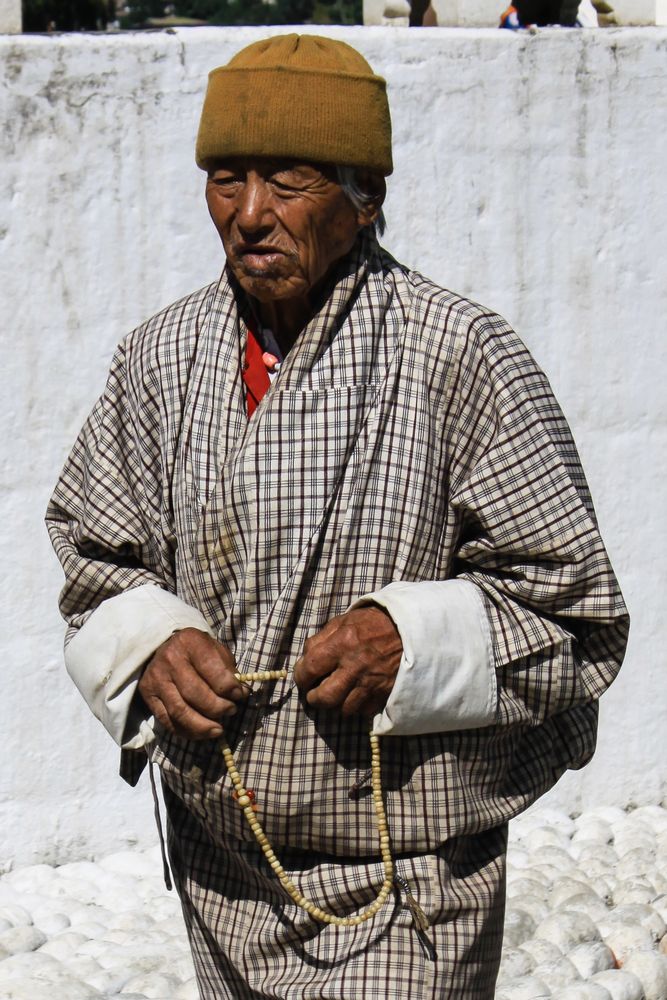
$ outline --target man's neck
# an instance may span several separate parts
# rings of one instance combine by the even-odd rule
[[[275,300],[270,302],[255,302],[255,307],[263,327],[270,329],[280,348],[283,356],[286,356],[301,332],[316,312],[310,301],[307,297],[303,299]]]

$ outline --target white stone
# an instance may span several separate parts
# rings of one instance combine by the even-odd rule
[[[530,853],[536,853],[548,848],[558,851],[563,851],[567,854],[570,843],[569,838],[558,829],[540,826],[531,830],[525,837],[523,842]],[[560,854],[556,854],[556,858],[560,858]]]
[[[519,950],[525,951],[534,959],[535,965],[555,961],[563,955],[562,951],[552,942],[536,937],[525,942],[519,946]]]
[[[4,903],[0,908],[0,919],[8,923],[13,927],[30,926],[33,922],[31,915],[25,908],[14,903]]]
[[[614,967],[615,958],[610,948],[603,942],[585,942],[577,946],[568,952],[568,958],[578,971],[582,979],[589,979],[597,973]]]
[[[615,868],[616,860],[615,856],[612,860],[605,856],[604,851],[600,851],[597,857],[586,858],[584,862],[587,874],[591,878],[604,878],[608,882],[613,879],[612,872]]]
[[[611,824],[600,817],[589,813],[583,813],[575,822],[576,829],[572,837],[572,843],[587,841],[591,841],[599,845],[603,844],[607,845],[613,840],[613,834]]]
[[[181,906],[177,895],[174,893],[168,895],[164,893],[155,899],[151,905],[151,912],[156,922],[172,918],[176,916],[182,916]]]
[[[78,979],[87,982],[92,977],[98,976],[102,971],[101,967],[94,957],[88,955],[76,954],[64,960],[63,964],[69,973]]]
[[[41,953],[50,955],[56,959],[63,960],[76,953],[81,945],[89,939],[85,935],[72,930],[68,930],[48,940],[40,949]]]
[[[559,990],[553,994],[553,1000],[612,1000],[611,995],[602,985],[591,983],[575,983]]]
[[[39,971],[35,978],[39,981],[49,982],[54,988],[54,992],[68,998],[80,995],[87,997],[91,995],[96,995],[98,991],[87,981],[88,970],[76,968],[69,966],[61,966],[56,969],[44,970]]]
[[[652,935],[653,941],[657,943],[667,932],[667,926],[665,921],[652,905],[632,904],[626,904],[610,910],[606,918],[606,923],[617,922],[632,926],[634,923],[648,929]]]
[[[97,958],[101,967],[110,971],[125,968],[131,968],[136,975],[150,975],[158,972],[165,966],[165,952],[164,944],[159,947],[142,946],[133,950],[129,949],[124,946],[117,946],[109,945],[108,949]]]
[[[583,838],[579,839],[573,839],[570,849],[571,856],[578,862],[580,868],[584,867],[587,875],[590,875],[589,861],[595,860],[598,864],[604,863],[610,868],[615,866],[617,862],[617,854],[614,848],[611,844]]]
[[[34,891],[36,887],[40,887],[43,892],[51,883],[55,875],[55,870],[52,866],[43,864],[28,865],[6,874],[3,878],[3,883],[12,887],[20,893],[30,892]]]
[[[127,993],[137,992],[142,994],[150,1000],[161,1000],[172,995],[175,990],[181,985],[174,975],[155,972],[133,976],[125,985],[119,995],[122,996]]]
[[[543,885],[549,889],[570,869],[561,867],[555,860],[554,863],[547,863],[543,859],[540,852],[535,861],[527,870],[531,875],[542,881]],[[571,866],[574,867],[576,863],[574,859],[570,858]]]
[[[108,929],[107,925],[92,919],[83,919],[79,920],[72,920],[71,927],[83,935],[90,940],[96,940],[105,936]]]
[[[618,805],[596,805],[589,809],[575,822],[585,824],[593,818],[598,818],[609,825],[612,829],[616,824],[627,821],[627,812]]]
[[[660,916],[663,921],[667,924],[667,893],[660,896],[650,904],[652,909]]]
[[[501,986],[496,990],[495,1000],[548,1000],[551,996],[551,991],[545,983],[532,976],[527,976],[507,982]]]
[[[608,970],[598,973],[593,978],[591,982],[604,986],[611,995],[612,1000],[644,1000],[643,988],[640,980],[633,974],[622,970]]]
[[[179,912],[178,914],[170,917],[166,917],[161,920],[158,925],[160,932],[174,936],[185,940],[186,932],[182,914]]]
[[[538,964],[533,971],[533,975],[538,979],[546,983],[551,990],[569,985],[580,980],[580,976],[576,967],[567,956],[563,955],[553,961],[545,962]]]
[[[84,880],[80,878],[70,877],[63,877],[56,880],[53,890],[53,895],[59,898],[63,898],[74,899],[83,904],[96,904],[99,897],[99,891],[97,886],[93,883]]]
[[[506,910],[504,926],[503,944],[509,947],[516,947],[532,936],[536,925],[534,920],[527,912],[520,908],[515,906],[508,906]]]
[[[535,827],[539,826],[558,831],[567,838],[571,837],[576,829],[576,822],[567,811],[547,805],[543,799],[527,811],[522,817],[525,823]]]
[[[654,851],[657,843],[656,836],[651,829],[630,820],[612,826],[614,838],[613,843],[619,857],[633,850],[639,850]]]
[[[550,914],[550,907],[544,898],[540,898],[531,894],[529,895],[522,895],[515,898],[517,905],[520,903],[520,909],[529,915],[536,926],[538,924]]]
[[[14,954],[4,959],[0,965],[0,983],[21,979],[31,975],[39,979],[48,979],[58,975],[61,970],[61,963],[51,956],[44,954],[40,950],[33,952],[23,952]]]
[[[596,923],[600,920],[605,918],[609,912],[608,906],[600,897],[593,893],[583,893],[578,895],[569,897],[564,905],[569,910],[585,913],[588,916]]]
[[[662,832],[667,832],[667,809],[658,805],[648,805],[638,807],[634,812],[634,817],[647,824],[653,831],[656,835]]]
[[[49,937],[56,935],[64,931],[70,927],[70,922],[69,917],[62,913],[54,912],[41,914],[34,914],[35,924],[39,929]]]
[[[538,864],[539,870],[553,870],[554,876],[553,880],[560,878],[566,873],[570,873],[576,870],[576,862],[567,849],[564,847],[552,845],[539,846],[535,848],[535,853]],[[531,871],[536,869],[532,866]]]
[[[99,862],[99,866],[105,871],[121,875],[128,875],[134,878],[153,877],[160,874],[160,870],[156,866],[155,859],[147,853],[138,851],[121,851],[103,857]]]
[[[654,886],[645,879],[638,877],[636,879],[619,881],[615,886],[613,890],[613,899],[616,904],[650,904],[657,898],[658,894]]]
[[[77,881],[91,882],[94,884],[98,882],[101,866],[91,861],[84,860],[65,863],[54,870],[58,877],[64,879],[73,879]]]
[[[526,896],[536,897],[545,901],[548,896],[548,890],[545,885],[543,879],[531,874],[527,874],[515,879],[508,883],[507,892],[508,898],[520,900]]]
[[[582,895],[587,895],[599,898],[590,884],[581,877],[576,877],[576,873],[574,877],[565,877],[555,882],[551,890],[550,901],[553,908],[558,908],[563,906],[569,898]]]
[[[199,1000],[200,996],[196,980],[194,977],[184,982],[176,991],[174,995],[174,1000]]]
[[[169,970],[171,974],[175,975],[177,979],[184,981],[189,980],[195,975],[194,964],[188,947],[185,947],[181,955],[174,955],[170,958],[169,965]]]
[[[535,932],[535,936],[543,938],[558,946],[562,952],[566,953],[578,944],[588,941],[600,940],[600,935],[594,923],[586,914],[575,911],[564,911],[559,913],[551,915],[539,924]]]
[[[631,955],[624,965],[624,970],[637,976],[643,987],[646,1000],[667,1000],[667,957],[663,955],[645,952],[638,952]]]
[[[32,926],[18,926],[6,931],[0,936],[0,946],[10,954],[14,954],[33,951],[45,944],[47,940],[46,935],[36,928]]]
[[[612,924],[599,925],[604,940],[621,964],[625,963],[630,955],[638,951],[652,951],[654,947],[653,937],[648,929],[639,925]]]
[[[530,859],[529,851],[521,847],[517,842],[509,853],[507,859],[508,882],[516,873],[525,869]]]
[[[82,925],[92,921],[94,924],[99,925],[107,926],[112,916],[110,911],[106,908],[102,906],[94,904],[82,904],[73,898],[73,907],[67,912],[73,926]]]
[[[16,979],[2,983],[2,1000],[54,1000],[53,986],[47,983],[40,983],[31,977]],[[95,993],[91,988],[82,996],[73,996],[68,992],[66,1000],[91,1000],[95,996],[99,997],[99,993]]]
[[[100,928],[100,937],[90,937],[81,945],[77,951],[78,955],[90,957],[94,959],[98,959],[106,955],[110,946],[115,943],[110,941],[105,936],[107,930]]]
[[[115,944],[124,945],[133,944],[136,940],[136,934],[128,930],[107,929],[103,936],[103,943],[110,942]],[[163,939],[166,939],[166,935],[163,935]]]
[[[536,963],[534,959],[529,953],[522,949],[510,947],[508,948],[503,947],[498,978],[498,984],[516,979],[526,975],[534,969]]]
[[[133,974],[132,970],[128,969],[123,970],[119,969],[106,970],[101,968],[96,971],[92,972],[86,976],[86,982],[104,994],[116,995],[121,991]]]
[[[617,875],[620,879],[633,878],[638,875],[645,875],[650,878],[651,873],[655,869],[656,859],[656,849],[638,848],[633,848],[619,855],[617,867]]]

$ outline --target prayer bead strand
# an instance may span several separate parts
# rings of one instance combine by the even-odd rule
[[[236,799],[267,861],[293,902],[307,912],[311,917],[319,922],[341,926],[356,926],[372,918],[390,896],[394,882],[394,867],[381,783],[381,768],[380,745],[378,737],[370,733],[372,792],[378,828],[380,849],[385,875],[383,882],[374,901],[361,913],[351,917],[339,917],[324,910],[304,897],[289,877],[277,857],[256,815],[252,797],[245,788],[236,766],[232,750],[223,736],[219,744],[235,794]],[[237,679],[242,682],[265,681],[283,679],[288,675],[286,670],[236,674]]]
[[[284,670],[265,671],[248,673],[236,673],[235,678],[242,683],[249,683],[261,681],[268,681],[285,679],[288,671]]]

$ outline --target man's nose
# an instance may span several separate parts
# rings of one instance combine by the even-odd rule
[[[267,224],[270,194],[266,182],[260,177],[249,175],[238,197],[236,217],[237,225],[247,233],[254,233],[264,228]]]

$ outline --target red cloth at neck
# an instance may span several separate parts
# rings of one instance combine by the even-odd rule
[[[246,405],[248,420],[252,417],[255,410],[270,385],[270,381],[267,369],[262,358],[263,350],[252,331],[248,329],[245,363],[243,367],[243,379],[246,389]]]

